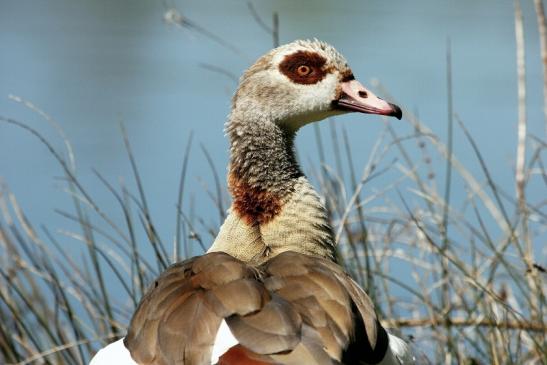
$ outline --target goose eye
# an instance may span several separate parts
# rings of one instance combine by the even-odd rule
[[[301,65],[297,67],[297,72],[299,76],[307,76],[311,73],[311,69],[309,66],[305,65]]]
[[[279,65],[279,71],[287,77],[294,83],[308,85],[315,84],[323,79],[329,71],[325,69],[326,59],[322,56],[314,52],[306,51],[300,51],[286,55]]]

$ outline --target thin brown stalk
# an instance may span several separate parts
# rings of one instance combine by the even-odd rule
[[[359,259],[357,259],[357,267],[360,272],[359,276],[361,279],[364,286],[372,301],[376,303],[377,297],[375,285],[372,273],[372,265],[370,261],[368,235],[368,231],[363,210],[360,204],[356,204],[359,226],[359,237],[358,241],[362,243],[362,247],[364,252],[364,268],[366,277],[366,281],[363,280],[362,275],[362,265]],[[348,166],[350,166],[352,187],[353,191],[356,191],[357,187],[357,183],[355,179],[355,175],[352,156],[350,149],[348,147],[348,137],[345,129],[343,132],[343,142],[346,147],[345,151],[347,156]],[[357,197],[357,201],[360,201],[360,195],[358,192]],[[369,167],[371,164],[367,164]]]
[[[279,46],[279,16],[277,12],[272,13],[272,26],[267,25],[266,23],[258,13],[253,4],[250,0],[247,5],[252,16],[256,22],[259,26],[261,28],[268,33],[270,33],[272,37],[273,46],[274,48]]]
[[[449,156],[453,154],[453,114],[452,83],[451,48],[450,39],[447,40],[446,62],[447,98],[447,117],[448,121],[447,126],[447,148]],[[450,159],[446,159],[446,171],[442,221],[440,229],[442,237],[442,251],[447,251],[449,242],[448,238],[449,210],[451,193],[452,173],[453,168]],[[450,288],[448,284],[448,279],[449,273],[448,268],[449,264],[447,258],[441,258],[442,274],[442,286],[441,301],[443,310],[446,314],[446,318],[449,318],[451,314],[450,295]],[[445,321],[445,329],[447,333],[447,345],[448,349],[456,358],[460,363],[460,360],[454,344],[450,321]],[[448,365],[450,363],[448,360],[444,362]]]
[[[212,31],[208,29],[194,21],[182,14],[175,8],[171,6],[164,14],[164,21],[168,24],[174,25],[178,27],[188,29],[202,35],[212,41],[224,47],[234,53],[240,56],[244,56],[244,53],[236,46],[232,43],[227,41]]]
[[[190,132],[186,145],[185,151],[183,157],[183,162],[180,176],[179,181],[179,185],[177,203],[176,207],[177,209],[177,216],[175,237],[173,258],[174,262],[178,262],[181,257],[181,242],[182,238],[181,234],[182,228],[181,214],[183,201],[185,182],[190,153],[193,137],[193,132]],[[185,244],[185,255],[188,256],[187,244]]]
[[[437,317],[433,318],[428,317],[424,318],[400,318],[381,321],[387,327],[422,327],[426,326],[437,327],[442,327],[446,321],[450,322],[451,326],[466,327],[488,327],[500,329],[516,329],[535,332],[543,332],[547,331],[547,326],[544,324],[528,321],[497,321],[490,319],[479,318],[457,317],[448,318],[444,317]]]
[[[272,32],[273,44],[274,47],[278,47],[280,45],[279,36],[279,16],[277,12],[274,12],[272,16],[272,20],[273,28]]]
[[[144,216],[143,225],[146,229],[147,234],[151,245],[152,245],[158,256],[158,261],[160,272],[167,267],[168,255],[165,248],[156,232],[148,206],[146,197],[143,185],[132,150],[127,132],[123,123],[120,123],[120,126],[124,143],[132,169],[134,177],[139,193],[141,210]]]
[[[83,339],[68,343],[58,346],[53,347],[47,350],[33,355],[29,357],[22,361],[16,363],[15,365],[25,365],[37,362],[40,360],[44,361],[46,357],[57,354],[57,353],[69,350],[75,347],[80,347],[84,344],[88,344],[94,340]]]
[[[224,76],[231,80],[236,85],[238,81],[238,77],[233,73],[226,69],[226,68],[208,63],[204,62],[203,62],[199,64],[199,66],[204,69]]]
[[[22,104],[26,107],[40,116],[52,126],[57,132],[63,141],[65,145],[66,150],[70,166],[73,172],[77,171],[76,170],[76,163],[75,156],[72,145],[65,132],[61,125],[51,116],[32,102],[23,98],[19,96],[13,95],[9,95],[9,98],[14,101]]]
[[[223,203],[223,190],[221,181],[213,160],[211,156],[208,151],[202,143],[200,146],[203,153],[206,158],[208,164],[211,171],[213,175],[215,187],[215,192],[214,201],[216,205],[217,211],[219,215],[219,227],[226,217],[226,210]]]

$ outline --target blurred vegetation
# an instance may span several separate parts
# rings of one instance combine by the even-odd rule
[[[449,44],[447,48],[448,139],[446,143],[408,109],[404,111],[405,121],[413,127],[413,134],[402,135],[387,122],[382,135],[371,149],[368,163],[362,167],[354,166],[346,130],[328,120],[328,136],[315,126],[319,164],[310,175],[325,198],[339,245],[339,254],[347,270],[367,291],[376,304],[384,325],[407,339],[434,364],[547,364],[545,241],[547,217],[545,196],[527,196],[527,184],[547,185],[547,175],[543,161],[547,140],[526,134],[525,77],[521,15],[518,0],[515,12],[519,106],[518,148],[515,157],[515,192],[505,191],[490,175],[488,165],[464,123],[452,109],[451,90],[451,58]],[[79,229],[60,232],[82,243],[88,252],[85,258],[71,257],[47,227],[35,227],[26,217],[16,198],[4,184],[0,188],[0,363],[19,364],[83,364],[99,348],[125,334],[126,325],[147,284],[171,263],[186,257],[192,244],[206,249],[217,230],[182,209],[188,161],[191,157],[192,136],[188,136],[186,152],[181,164],[180,190],[177,199],[177,226],[172,243],[162,242],[156,230],[132,150],[123,127],[122,132],[137,189],[134,193],[122,183],[117,187],[96,171],[98,179],[112,194],[120,209],[118,213],[103,211],[75,174],[73,149],[57,123],[31,103],[17,99],[52,124],[65,141],[65,151],[60,152],[35,130],[18,120],[0,117],[0,121],[25,129],[45,145],[63,169],[67,192],[73,199],[72,211],[57,211]],[[233,44],[185,17],[174,8],[166,8],[165,22],[200,34],[232,51],[239,51]],[[452,152],[454,128],[463,132],[482,169],[482,175],[474,175],[467,166],[471,161],[461,161]],[[228,195],[206,150],[202,148],[214,174],[214,186],[208,193],[222,218],[228,203]],[[250,3],[249,10],[258,26],[270,34],[274,45],[279,43],[278,16],[274,14],[272,21],[263,19]],[[535,1],[542,46],[542,58],[546,60],[545,18],[542,1]],[[463,184],[468,197],[462,202],[451,199],[451,190],[454,183]],[[371,180],[388,175],[390,183],[380,190],[366,191]],[[206,69],[233,77],[232,71],[204,63]],[[433,171],[432,161],[436,159],[446,161],[446,171]],[[388,100],[395,100],[381,84],[374,85]],[[146,233],[146,244],[137,240],[142,230]],[[404,277],[392,273],[395,267],[406,273]],[[333,152],[331,165],[326,156],[326,149]]]

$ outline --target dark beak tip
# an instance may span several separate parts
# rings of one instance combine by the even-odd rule
[[[402,118],[402,111],[399,106],[395,105],[396,104],[389,103],[392,108],[392,111],[391,115],[395,117],[399,120],[403,119]]]

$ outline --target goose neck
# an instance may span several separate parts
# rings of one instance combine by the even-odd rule
[[[295,156],[294,145],[295,132],[284,130],[274,122],[266,121],[244,122],[237,119],[230,121],[227,129],[230,140],[230,175],[232,179],[236,179],[255,189],[263,190],[278,196],[284,196],[292,189],[296,180],[303,176]]]

